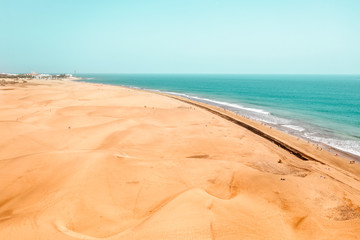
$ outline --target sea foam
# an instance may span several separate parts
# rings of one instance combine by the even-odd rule
[[[360,144],[358,141],[352,140],[343,139],[327,137],[314,136],[313,134],[305,134],[306,138],[316,142],[322,143],[335,148],[355,155],[360,156]]]
[[[305,131],[305,128],[299,126],[293,125],[281,125],[284,127],[294,130],[301,132]]]
[[[212,103],[212,105],[222,106],[226,108],[227,107],[254,112],[264,114],[269,115],[270,113],[261,109],[252,108],[243,106],[235,103],[231,103],[217,100],[195,96],[193,96],[181,93],[171,92],[165,92],[174,95],[180,96],[195,100],[206,103]]]

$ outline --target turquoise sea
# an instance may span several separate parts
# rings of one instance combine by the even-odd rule
[[[85,81],[95,83],[118,85],[165,92],[185,97],[199,101],[223,107],[250,118],[273,126],[281,130],[308,140],[325,144],[343,151],[360,156],[360,75],[226,75],[214,74],[210,75],[202,74],[81,74]]]

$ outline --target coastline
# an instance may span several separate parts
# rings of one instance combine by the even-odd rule
[[[171,93],[165,91],[159,90],[145,89],[133,86],[127,86],[110,84],[100,83],[93,83],[80,78],[79,80],[85,83],[96,84],[102,84],[111,86],[115,86],[133,89],[142,91],[146,91],[162,95],[181,100],[182,101],[204,107],[204,108],[209,110],[210,112],[214,110],[218,111],[226,115],[231,112],[231,116],[227,116],[236,121],[240,121],[251,127],[255,127],[256,131],[262,128],[261,126],[266,126],[271,129],[276,128],[274,129],[278,131],[285,134],[296,138],[315,147],[313,151],[321,150],[325,150],[331,153],[336,156],[339,156],[346,159],[350,161],[355,161],[360,164],[360,156],[337,148],[326,144],[321,142],[319,142],[293,134],[278,128],[272,124],[263,123],[258,120],[251,119],[236,113],[231,110],[222,107],[197,100],[187,97],[181,96],[181,94]],[[282,145],[281,140],[275,139],[278,145]],[[266,135],[267,128],[263,128],[263,132],[264,130]],[[274,137],[272,136],[268,136],[268,139]],[[296,143],[295,141],[290,144]],[[274,141],[273,139],[269,141]]]
[[[322,151],[322,148],[333,156],[340,156],[347,159],[357,161],[360,165],[360,156],[355,155],[330,146],[325,144],[318,144],[310,140],[307,141],[304,139],[280,130],[276,129],[269,125],[264,124],[258,121],[250,119],[240,115],[228,110],[212,105],[174,95],[154,92],[162,95],[177,99],[184,102],[189,103],[195,106],[201,107],[212,113],[220,116],[229,121],[233,122],[238,125],[245,128],[283,148],[290,152],[299,158],[306,161],[311,160],[321,162],[316,160],[312,152]],[[295,144],[294,140],[290,142],[284,142],[281,138],[282,133],[287,137],[292,136],[290,137],[296,138],[296,142],[301,144]],[[300,146],[304,144],[310,145],[312,149],[304,151],[291,147],[293,146]]]
[[[244,237],[255,239],[273,238],[306,239],[321,235],[324,239],[335,238],[358,239],[360,219],[360,166],[330,152],[317,150],[315,146],[295,137],[217,107],[170,95],[136,89],[74,81],[48,80],[37,80],[29,84],[0,87],[2,105],[0,112],[3,116],[0,125],[2,136],[0,143],[0,173],[3,177],[0,187],[7,190],[0,200],[4,202],[0,207],[0,236],[16,239],[33,239],[35,228],[40,239],[45,239],[50,232],[53,239],[99,239],[158,239],[214,237],[233,239]],[[23,224],[29,221],[42,222],[33,226]]]
[[[275,137],[273,137],[279,134],[279,133],[288,135],[293,137],[297,137],[287,133],[276,129],[269,131],[272,127],[263,124],[257,121],[250,119],[244,117],[233,112],[211,105],[195,101],[190,100],[185,98],[174,96],[166,94],[162,94],[162,95],[177,99],[184,102],[206,109],[206,110],[238,125],[266,139],[293,154],[299,158],[305,161],[314,161],[321,162],[310,155],[312,154],[306,151],[302,151],[292,147],[288,144],[282,140]],[[360,161],[360,157],[348,153],[347,157]],[[346,152],[336,149],[339,153],[346,154]],[[258,125],[266,126],[268,128],[263,128]],[[271,132],[275,132],[275,135],[271,134]],[[330,149],[330,146],[324,145],[325,146]],[[303,138],[302,140],[304,143],[305,141]],[[297,138],[298,141],[301,140]],[[311,149],[314,151],[316,149]],[[309,140],[307,143],[309,144]]]
[[[360,136],[359,121],[360,113],[357,108],[357,90],[360,86],[355,76],[348,76],[344,75],[334,76],[302,75],[220,75],[191,75],[171,74],[167,75],[135,74],[83,74],[86,82],[117,85],[155,91],[159,91],[180,96],[230,110],[245,117],[261,122],[293,135],[318,144],[324,144],[343,151],[360,156]],[[323,88],[318,86],[329,83],[329,87]],[[272,88],[279,84],[279,88]],[[345,94],[337,94],[343,92]]]

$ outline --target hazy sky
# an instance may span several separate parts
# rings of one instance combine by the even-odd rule
[[[216,1],[206,0],[177,1],[169,0],[123,0],[60,0],[56,1],[42,0],[0,0],[0,72],[72,72],[76,69],[79,73],[318,73],[360,73],[360,0],[220,0]]]

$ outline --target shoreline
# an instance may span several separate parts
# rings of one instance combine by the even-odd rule
[[[293,137],[298,138],[305,142],[312,145],[316,144],[321,146],[322,148],[331,153],[340,155],[350,160],[356,160],[360,165],[360,156],[341,150],[321,142],[316,142],[312,140],[303,138],[281,130],[276,128],[274,129],[278,131]],[[269,127],[270,129],[274,128],[273,125],[265,124],[255,120],[247,118],[241,115],[235,113],[227,109],[224,113],[218,112],[221,114],[225,114],[225,118],[230,117],[229,121],[239,121],[237,118],[240,118],[240,124],[237,124],[244,127],[248,129],[255,128],[250,131],[257,132],[260,130],[255,127],[251,125],[258,124]],[[267,135],[267,133],[260,131],[258,135],[262,136],[270,141],[274,142],[274,144],[283,144],[280,139],[273,139],[272,135]],[[195,103],[203,106],[211,111],[212,111],[211,107],[217,107],[220,112],[222,108],[204,103],[196,101],[194,101]],[[292,150],[290,146],[282,146],[290,151],[298,152],[299,150],[294,149]],[[230,112],[235,116],[230,116],[226,115],[226,112]],[[251,123],[249,125],[243,122],[246,119]],[[184,98],[184,102],[191,102],[187,100],[189,99]],[[303,156],[306,158],[312,158],[309,156]],[[179,99],[183,99],[180,96]]]
[[[306,140],[277,129],[254,120],[246,118],[231,111],[212,105],[174,95],[148,90],[133,88],[136,90],[154,93],[172,98],[204,109],[207,111],[250,131],[254,133],[289,152],[301,160],[306,161],[313,161],[325,165],[330,162],[336,165],[336,161],[345,162],[354,161],[358,164],[360,164],[360,156],[354,155],[321,143],[323,149],[320,150],[315,147],[315,143],[310,140],[306,141]],[[328,161],[319,160],[319,152],[321,155],[325,152]],[[286,141],[285,139],[290,139],[290,141]],[[121,87],[128,88],[128,87],[121,86]]]
[[[201,107],[207,110],[212,113],[220,116],[229,121],[233,122],[238,125],[245,128],[266,139],[280,146],[298,157],[303,160],[307,160],[318,161],[312,157],[307,154],[303,153],[299,150],[292,147],[281,141],[282,140],[272,136],[272,135],[258,129],[256,125],[261,125],[269,127],[271,129],[273,129],[272,125],[265,124],[255,120],[247,118],[234,112],[230,110],[226,110],[222,108],[215,105],[207,104],[202,102],[179,96],[148,90],[143,90],[156,93],[176,99],[197,106]],[[360,156],[347,152],[325,144],[320,142],[316,142],[312,140],[306,139],[300,137],[281,130],[275,128],[275,130],[293,137],[298,138],[305,142],[312,145],[319,144],[323,148],[330,153],[334,153],[336,156],[339,155],[349,160],[356,160],[360,165]]]
[[[232,111],[221,107],[184,97],[159,90],[143,89],[138,87],[117,85],[101,83],[94,83],[85,80],[81,77],[73,78],[57,79],[25,79],[25,81],[17,82],[10,82],[10,84],[23,84],[30,83],[35,81],[46,82],[50,81],[54,82],[58,81],[61,82],[65,81],[97,85],[117,87],[156,94],[179,100],[180,101],[202,108],[213,114],[220,116],[226,120],[234,123],[241,127],[245,128],[293,154],[302,160],[309,160],[321,162],[314,157],[311,152],[307,151],[303,152],[300,148],[300,150],[291,146],[294,142],[289,145],[289,144],[277,138],[276,134],[273,136],[274,131],[280,133],[281,137],[289,137],[296,138],[296,141],[302,141],[302,144],[308,145],[312,148],[311,150],[315,152],[321,149],[327,152],[331,155],[330,157],[342,158],[349,161],[354,161],[360,165],[360,156],[341,150],[321,142],[316,142],[312,140],[303,138],[281,130],[276,128],[271,125],[253,119],[247,118]],[[320,147],[318,149],[313,146]],[[9,83],[5,83],[5,85]]]
[[[346,159],[350,161],[355,161],[360,164],[360,156],[354,154],[334,147],[321,142],[316,142],[316,141],[299,136],[290,133],[279,129],[270,124],[263,123],[259,121],[253,119],[247,118],[228,109],[225,110],[224,108],[214,105],[191,99],[191,98],[184,97],[174,94],[169,93],[159,90],[145,89],[133,86],[116,85],[112,84],[98,83],[93,83],[80,78],[80,82],[92,84],[96,84],[126,88],[158,94],[172,98],[195,105],[201,106],[202,107],[210,112],[215,111],[221,114],[223,114],[232,119],[227,119],[230,121],[235,120],[233,121],[247,122],[242,127],[248,126],[246,127],[254,128],[254,123],[256,127],[252,131],[257,132],[259,125],[267,126],[271,129],[275,128],[278,131],[285,134],[293,137],[298,138],[307,143],[314,146],[316,145],[319,149],[324,150],[336,156],[339,156]],[[291,146],[286,146],[278,139],[272,139],[273,137],[265,132],[259,133],[259,135],[263,134],[265,139],[266,139],[282,146],[286,149],[296,152],[302,152],[299,150],[293,149],[293,151]],[[230,116],[225,115],[230,111],[232,116]],[[299,156],[304,155],[300,153]],[[313,158],[308,156],[307,158]],[[237,124],[240,126],[242,124]]]

